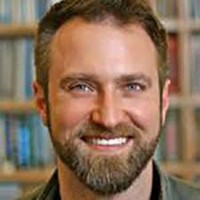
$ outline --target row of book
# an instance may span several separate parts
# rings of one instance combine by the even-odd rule
[[[190,34],[188,42],[188,52],[189,64],[187,69],[188,73],[188,77],[190,81],[189,85],[190,93],[195,95],[199,95],[200,93],[200,81],[199,77],[200,71],[200,32],[195,32]],[[173,33],[169,34],[169,40],[168,38],[169,44],[168,53],[169,57],[168,62],[170,70],[170,78],[171,82],[170,89],[171,94],[177,94],[181,91],[180,76],[181,78],[180,71],[181,71],[179,62],[180,50],[179,39],[177,34],[176,33]]]
[[[41,120],[36,113],[28,114],[21,114],[1,113],[0,116],[0,168],[6,167],[10,168],[10,166],[16,168],[30,168],[48,166],[54,163],[55,159],[54,153],[51,143],[48,130],[42,124]],[[168,160],[169,161],[174,161],[181,160],[183,156],[181,153],[182,146],[181,133],[182,135],[181,116],[179,108],[171,108],[168,113],[167,118],[166,124],[162,132],[159,145],[155,154],[156,159],[162,161]],[[196,126],[196,160],[200,160],[200,149],[199,145],[200,137],[199,130],[200,132],[200,109],[195,110],[194,118]]]
[[[60,0],[0,0],[0,22],[3,23],[33,23],[38,21],[44,14],[49,7],[53,4],[59,1]],[[177,17],[178,11],[178,1],[176,0],[156,0],[156,8],[158,12],[158,14],[164,18],[171,18],[173,19]],[[200,13],[199,9],[200,5],[200,1],[198,0],[188,0],[188,8],[190,17],[194,19],[200,19]]]
[[[4,99],[23,100],[30,99],[32,96],[32,82],[34,74],[33,71],[33,42],[31,38],[23,38],[17,39],[12,38],[8,39],[4,39],[0,40],[0,95],[0,100]]]
[[[172,19],[176,19],[178,16],[179,11],[180,13],[180,6],[178,9],[178,4],[179,4],[178,0],[156,0],[156,8],[159,15],[160,16],[163,18]],[[200,1],[198,0],[187,0],[187,4],[188,12],[189,17],[193,20],[199,20],[200,18],[200,9],[199,11],[200,5]]]
[[[27,169],[35,167],[43,167],[48,166],[54,163],[54,159],[55,159],[48,131],[42,124],[41,120],[39,118],[36,113],[28,114],[21,114],[1,113],[0,116],[0,168],[4,170],[10,170],[22,168]]]
[[[49,7],[54,3],[58,1],[59,0],[0,0],[0,23],[30,23],[34,23],[38,21],[44,14]]]
[[[166,18],[168,19],[172,18],[173,19],[177,17],[177,12],[178,14],[177,9],[178,11],[177,7],[178,3],[177,0],[156,0],[156,9],[158,13],[162,18]]]
[[[170,109],[167,116],[166,123],[163,129],[162,130],[160,140],[155,153],[155,159],[161,161],[176,161],[181,159],[180,148],[181,150],[181,141],[177,139],[179,134],[181,134],[180,114],[180,112],[179,110],[174,108],[175,109]]]
[[[18,200],[22,194],[22,189],[20,184],[14,183],[0,183],[0,199],[3,200],[16,200],[16,197]]]
[[[180,161],[183,159],[184,155],[182,155],[181,149],[183,149],[184,148],[182,139],[183,139],[182,133],[183,134],[181,118],[181,112],[179,108],[171,108],[168,113],[166,121],[166,125],[164,127],[162,131],[160,140],[157,149],[155,153],[155,158],[159,161]],[[195,142],[196,142],[194,146],[195,150],[195,159],[196,161],[200,161],[200,147],[199,143],[200,139],[200,108],[198,108],[194,111],[194,115],[195,127]]]
[[[4,39],[0,40],[0,96],[0,100],[10,99],[15,100],[24,100],[31,99],[33,95],[32,86],[32,82],[34,78],[34,73],[33,48],[33,42],[32,38],[14,38]],[[169,38],[169,55],[170,77],[171,81],[170,92],[173,93],[178,93],[180,90],[179,72],[178,59],[178,47],[179,49],[178,39],[176,34],[171,34]],[[196,37],[192,37],[191,43],[192,53],[191,58],[199,60],[199,52],[200,36]],[[200,88],[192,84],[196,87],[200,90]],[[198,69],[198,62],[196,66]],[[195,45],[197,47],[192,47]],[[195,70],[194,74],[197,72]],[[194,81],[195,79],[191,79]]]
[[[200,18],[200,8],[199,10],[200,6],[200,1],[198,0],[188,0],[188,7],[190,8],[189,13],[190,11],[190,17],[195,20],[199,20]]]

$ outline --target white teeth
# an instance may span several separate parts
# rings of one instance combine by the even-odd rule
[[[119,137],[121,138],[107,139],[92,139],[91,143],[97,145],[108,146],[121,145],[126,143],[127,142],[127,138]]]

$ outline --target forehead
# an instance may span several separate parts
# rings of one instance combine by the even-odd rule
[[[111,17],[99,22],[88,22],[80,18],[77,17],[62,25],[57,31],[53,38],[53,42],[51,43],[55,44],[60,45],[60,46],[65,45],[64,40],[68,39],[68,43],[71,39],[71,43],[74,40],[81,39],[82,37],[86,37],[90,35],[91,34],[94,36],[101,36],[97,39],[101,38],[105,39],[105,38],[110,36],[111,35],[122,36],[125,38],[130,39],[134,38],[138,36],[143,37],[144,41],[144,43],[148,43],[152,46],[149,48],[155,48],[155,47],[150,37],[143,27],[142,26],[142,25],[136,22],[135,23],[123,24],[118,23],[112,18]],[[94,37],[90,37],[91,41]],[[110,37],[109,40],[111,39]]]
[[[65,66],[66,70],[83,70],[85,65],[87,65],[87,70],[88,70],[88,66],[92,66],[90,70],[97,70],[100,66],[105,67],[105,69],[115,66],[115,71],[119,68],[123,70],[124,66],[127,71],[126,65],[130,69],[130,65],[137,65],[137,67],[131,69],[142,68],[148,65],[149,70],[154,69],[155,71],[155,66],[157,66],[157,56],[156,49],[152,41],[149,36],[143,28],[138,24],[134,24],[124,25],[120,27],[113,23],[108,20],[100,23],[89,23],[82,20],[77,18],[63,25],[56,33],[51,44],[51,57],[53,66],[58,66],[58,61],[60,65]],[[153,68],[149,67],[153,64]],[[80,64],[82,67],[81,69]]]

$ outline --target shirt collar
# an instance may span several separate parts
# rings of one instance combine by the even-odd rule
[[[161,170],[155,161],[153,163],[153,185],[152,189],[151,196],[150,200],[165,200],[167,199],[166,194],[166,179],[165,175]],[[49,181],[37,199],[38,200],[52,200],[56,199],[57,200],[61,200],[59,193],[59,186],[58,177],[58,173],[57,169],[56,169]]]
[[[61,200],[59,192],[59,188],[58,175],[58,170],[56,169],[53,174],[49,181],[48,182],[45,186],[45,187],[40,194],[37,199],[38,200]]]

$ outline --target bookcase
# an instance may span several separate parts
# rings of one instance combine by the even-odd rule
[[[32,86],[32,81],[34,77],[33,56],[33,49],[34,37],[38,21],[47,9],[55,1],[51,0],[0,0],[0,199],[12,199],[20,195],[23,190],[46,180],[50,175],[53,167],[54,157],[47,129],[42,124],[37,113],[33,99]]]
[[[1,0],[0,3],[0,139],[0,183],[8,183],[13,182],[21,184],[36,184],[45,180],[50,176],[54,158],[48,136],[47,130],[40,124],[32,98],[31,87],[31,81],[34,75],[33,70],[32,46],[38,20],[43,14],[50,4],[56,2],[51,0]],[[159,145],[155,154],[155,157],[168,172],[176,175],[188,180],[194,181],[200,184],[200,77],[200,1],[194,0],[151,0],[152,5],[161,19],[168,32],[169,38],[169,61],[171,82],[170,95],[170,108],[167,119]],[[30,12],[25,13],[25,10]]]
[[[166,1],[162,0],[155,0],[155,8],[159,16],[161,16],[162,20],[168,31],[169,39],[169,60],[171,83],[171,100],[170,110],[168,114],[167,121],[162,137],[160,146],[158,149],[159,158],[162,163],[164,168],[170,172],[186,179],[198,181],[200,170],[199,156],[200,154],[200,136],[200,117],[199,113],[200,103],[200,80],[198,76],[200,75],[200,14],[199,10],[200,6],[200,1],[192,0],[170,0]]]

